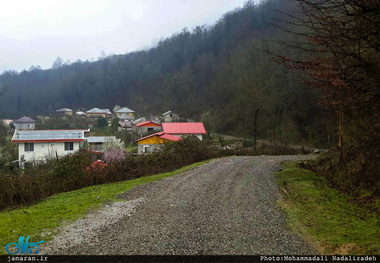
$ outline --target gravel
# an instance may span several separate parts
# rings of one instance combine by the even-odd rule
[[[281,168],[280,162],[291,160],[300,160],[310,158],[310,156],[250,156],[248,157],[230,157],[219,159],[172,177],[137,187],[121,195],[125,201],[117,205],[119,212],[111,210],[116,204],[109,205],[99,212],[99,218],[90,216],[88,221],[79,221],[67,227],[64,232],[48,243],[49,254],[96,255],[124,254],[145,255],[222,255],[287,254],[313,254],[317,253],[308,243],[288,229],[286,225],[286,217],[277,204],[277,200],[282,198],[276,183],[275,172]],[[57,242],[57,240],[65,240],[70,242]]]

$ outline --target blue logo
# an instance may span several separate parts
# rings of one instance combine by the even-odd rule
[[[11,255],[19,253],[21,254],[25,254],[25,253],[29,254],[33,254],[33,250],[35,250],[35,254],[38,254],[39,252],[39,244],[44,243],[44,241],[43,240],[39,242],[33,243],[35,242],[29,242],[29,235],[26,239],[26,242],[24,243],[25,236],[21,236],[18,241],[18,243],[10,243],[6,245],[6,252]],[[18,250],[15,252],[11,252],[10,253],[9,248],[14,248]]]

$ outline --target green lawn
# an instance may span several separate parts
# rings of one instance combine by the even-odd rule
[[[106,202],[118,200],[118,195],[139,185],[169,177],[192,168],[203,164],[210,161],[204,161],[184,167],[172,172],[149,176],[127,181],[109,184],[99,185],[85,188],[78,190],[55,195],[35,205],[10,211],[0,212],[0,248],[0,255],[6,254],[5,248],[6,244],[13,242],[17,242],[20,236],[30,236],[30,242],[37,242],[41,240],[47,241],[53,238],[57,231],[57,227],[84,216],[90,210],[99,208]]]
[[[288,215],[290,226],[312,243],[324,254],[380,254],[380,220],[376,215],[365,208],[353,203],[349,197],[328,186],[326,180],[322,177],[310,171],[299,168],[297,164],[293,163],[287,163],[283,171],[279,172],[277,177],[280,189],[284,192],[285,199],[281,201],[281,205]]]

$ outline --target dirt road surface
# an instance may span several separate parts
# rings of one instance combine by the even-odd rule
[[[286,225],[286,215],[282,212],[277,203],[282,197],[276,184],[275,173],[280,167],[280,162],[310,158],[310,156],[253,156],[248,157],[230,157],[219,159],[172,177],[137,187],[123,194],[124,201],[106,205],[102,210],[93,213],[67,227],[48,244],[45,251],[51,254],[95,255],[124,254],[155,255],[218,255],[222,254],[237,255],[270,254],[313,254],[317,253],[310,245],[295,234]]]

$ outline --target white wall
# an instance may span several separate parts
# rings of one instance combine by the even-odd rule
[[[179,137],[181,137],[185,138],[183,137],[194,136],[198,138],[198,139],[202,141],[203,139],[203,135],[201,134],[193,134],[189,135],[179,134],[169,134],[172,135]]]
[[[19,143],[19,160],[21,160],[21,156],[23,155],[24,156],[24,160],[28,162],[39,161],[45,161],[48,156],[55,158],[57,153],[58,156],[63,156],[67,154],[73,153],[78,150],[79,150],[79,146],[81,142],[73,142],[73,150],[71,151],[65,151],[64,144],[64,142],[36,142],[38,143],[34,143],[34,151],[32,152],[25,152],[24,150],[25,148],[24,143]]]
[[[33,129],[34,131],[35,127],[35,123],[15,123],[15,128],[19,130],[28,130]]]

